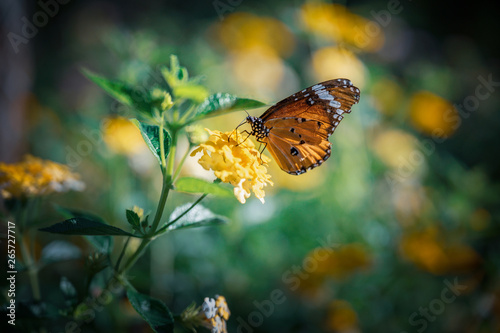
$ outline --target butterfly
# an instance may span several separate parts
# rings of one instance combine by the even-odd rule
[[[343,118],[343,113],[351,113],[351,107],[359,101],[361,91],[347,79],[336,79],[319,83],[294,94],[273,105],[259,117],[248,116],[245,121],[251,125],[251,130],[249,134],[255,136],[258,142],[263,143],[283,171],[293,175],[299,175],[319,166],[329,158],[331,153],[331,144],[328,139]]]

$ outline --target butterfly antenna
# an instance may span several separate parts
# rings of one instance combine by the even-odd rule
[[[235,131],[237,131],[237,129],[246,123],[246,119],[240,123],[231,133],[232,134],[228,137],[228,141],[229,143],[230,139]]]

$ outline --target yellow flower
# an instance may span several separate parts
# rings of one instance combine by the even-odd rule
[[[237,131],[224,133],[219,131],[213,131],[206,129],[210,135],[208,141],[202,144],[190,154],[193,156],[200,152],[204,153],[199,160],[199,164],[207,170],[213,170],[217,178],[224,182],[229,183],[234,186],[234,193],[236,197],[241,203],[245,203],[246,199],[251,196],[251,190],[263,204],[265,194],[263,187],[269,184],[273,185],[267,172],[266,164],[271,160],[259,152],[255,147],[252,141],[248,139],[244,141],[242,134]]]
[[[468,245],[448,240],[442,232],[435,227],[429,227],[420,231],[410,231],[403,235],[400,242],[400,251],[402,256],[413,263],[418,267],[424,270],[437,275],[466,272],[476,268],[481,261],[480,256]]]
[[[332,4],[313,2],[309,2],[301,7],[300,17],[306,30],[324,38],[329,39],[337,43],[347,43],[356,47],[364,51],[374,52],[380,49],[384,42],[384,33],[376,23],[366,19],[351,12],[344,6],[339,4]]]
[[[459,115],[457,111],[450,102],[428,91],[422,91],[414,94],[410,102],[410,118],[414,127],[425,134],[440,137],[448,137],[453,134],[460,123]]]
[[[144,209],[138,206],[134,205],[132,209],[132,211],[136,213],[138,216],[140,220],[142,220],[144,216]]]
[[[26,154],[23,161],[15,164],[0,163],[0,193],[4,198],[36,196],[47,195],[56,192],[66,192],[70,190],[82,191],[85,188],[84,183],[79,180],[79,175],[71,172],[67,166],[47,160],[43,160]]]
[[[417,151],[418,147],[416,146],[417,140],[414,136],[403,131],[395,129],[381,130],[371,141],[373,149],[376,154],[384,163],[390,167],[395,168],[401,167],[411,153]]]
[[[328,80],[334,78],[343,78],[341,77],[349,78],[358,88],[362,88],[365,83],[365,69],[363,64],[356,56],[353,52],[341,47],[326,47],[315,51],[312,57],[312,64],[316,79],[320,81]]]
[[[283,84],[283,80],[288,70],[283,59],[291,54],[295,45],[294,36],[288,27],[280,21],[270,17],[257,16],[250,13],[239,12],[227,16],[222,23],[217,24],[214,30],[216,37],[228,52],[228,66],[232,73],[232,79],[237,85],[246,89],[249,94],[256,96],[265,96],[270,99]]]
[[[326,325],[329,331],[340,332],[356,332],[358,325],[358,320],[356,312],[352,308],[349,302],[342,300],[335,300],[330,303],[328,309]]]
[[[216,306],[218,311],[218,315],[225,320],[229,320],[228,319],[230,315],[230,311],[227,304],[226,300],[224,296],[216,295]]]
[[[293,50],[295,44],[293,35],[286,25],[278,20],[270,17],[261,17],[248,13],[240,13],[230,14],[222,23],[218,25],[216,30],[218,38],[227,50],[233,52],[246,52],[251,51],[266,52],[270,51],[283,57],[289,55]]]
[[[103,139],[109,148],[117,154],[132,155],[145,148],[145,145],[140,133],[136,126],[126,118],[122,117],[112,117],[107,119],[103,126]]]

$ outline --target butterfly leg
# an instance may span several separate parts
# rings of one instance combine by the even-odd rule
[[[246,130],[245,130],[240,133],[244,133],[248,134],[246,138],[242,141],[237,144],[236,146],[240,146],[239,145],[244,143],[249,137],[251,134],[251,133]]]
[[[262,164],[264,163],[262,158],[262,154],[266,148],[268,143],[268,142],[260,140],[261,139],[257,139],[257,143],[258,142],[262,144],[264,144],[264,146],[260,152],[260,157],[259,157],[261,161],[261,165]],[[259,148],[260,150],[260,147]]]

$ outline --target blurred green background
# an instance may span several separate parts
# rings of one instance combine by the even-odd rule
[[[327,164],[299,177],[287,175],[271,162],[274,187],[266,189],[266,204],[252,197],[246,204],[209,197],[204,205],[232,220],[228,226],[180,231],[161,238],[129,273],[136,288],[163,300],[177,314],[195,300],[199,305],[205,296],[224,295],[232,312],[227,331],[231,332],[500,332],[500,277],[499,178],[500,76],[498,72],[500,41],[494,34],[500,29],[494,2],[476,1],[471,8],[451,2],[389,1],[357,1],[338,3],[311,1],[110,1],[75,1],[58,5],[57,12],[29,39],[13,46],[9,31],[22,36],[23,16],[31,18],[44,8],[28,1],[2,1],[0,161],[16,162],[26,153],[71,165],[86,184],[86,191],[52,197],[55,203],[99,214],[115,225],[126,228],[123,210],[137,204],[152,212],[159,195],[160,173],[136,129],[120,122],[102,122],[112,116],[126,116],[128,111],[80,74],[81,67],[140,85],[152,80],[149,69],[168,63],[170,54],[176,54],[192,75],[202,75],[211,92],[227,92],[272,103],[323,80],[347,77],[361,90],[361,99],[331,137],[334,152]],[[82,332],[149,332],[149,328],[132,309],[125,297],[118,296],[89,323],[82,326]],[[79,287],[83,258],[45,267],[40,273],[43,298],[55,304],[64,304],[58,285],[63,276]],[[207,128],[232,131],[247,115],[242,111],[203,122]],[[74,243],[84,255],[91,251],[80,237],[65,237],[38,233],[38,250],[57,239]],[[211,177],[197,163],[197,158],[188,158],[184,174]],[[171,210],[195,197],[176,193],[166,209]],[[49,205],[43,212],[46,226],[62,219]],[[19,275],[19,299],[29,298],[28,280]],[[327,260],[318,259],[318,248],[331,247]],[[283,292],[279,303],[271,305],[274,290]],[[63,331],[64,322],[53,321],[53,332]],[[266,109],[251,111],[258,116]]]

